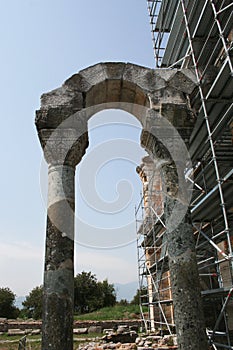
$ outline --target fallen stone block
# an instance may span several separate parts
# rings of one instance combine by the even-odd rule
[[[73,334],[87,334],[88,332],[88,328],[74,328],[73,330]]]
[[[129,330],[129,327],[126,325],[119,325],[117,329],[117,333],[120,334],[124,333],[125,331]]]
[[[109,343],[110,342],[117,343],[119,342],[123,344],[126,343],[135,343],[135,341],[137,337],[138,336],[136,332],[132,331],[131,332],[127,332],[120,334],[116,333],[105,335],[102,339]]]
[[[18,329],[9,329],[7,335],[9,336],[24,335],[25,335],[25,331]]]
[[[101,334],[102,332],[102,327],[100,326],[90,326],[88,329],[88,334],[93,333]]]
[[[164,338],[165,344],[170,345],[175,345],[176,347],[177,343],[177,339],[176,335],[165,335]]]
[[[115,331],[111,328],[107,329],[105,329],[103,330],[103,334],[110,334],[114,332]]]

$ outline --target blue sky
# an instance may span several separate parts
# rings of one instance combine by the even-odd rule
[[[0,286],[8,286],[18,295],[25,295],[33,288],[42,283],[46,211],[46,168],[34,125],[35,110],[40,107],[40,95],[60,86],[67,78],[82,69],[99,62],[110,61],[132,62],[140,65],[154,67],[153,52],[146,0],[100,0],[92,1],[70,0],[8,0],[1,4],[0,18],[1,52],[0,60],[1,78],[1,173],[1,188],[0,267]],[[133,212],[140,193],[140,182],[135,171],[136,162],[143,154],[138,144],[140,127],[135,118],[120,111],[104,111],[92,118],[90,122],[90,146],[86,155],[77,172],[76,181],[77,214],[75,247],[76,251],[75,267],[76,273],[85,270],[94,272],[98,279],[108,278],[110,282],[126,283],[137,279],[136,250],[134,239]],[[101,156],[112,142],[113,155],[107,155],[93,178],[89,166],[93,166],[93,160]],[[84,174],[88,174],[89,183],[94,183],[97,195],[96,199],[84,191],[87,186]],[[124,209],[112,214],[111,207],[124,193]],[[111,206],[107,213],[88,202],[100,199]],[[127,142],[127,149],[135,149],[135,153],[124,153],[124,142]]]

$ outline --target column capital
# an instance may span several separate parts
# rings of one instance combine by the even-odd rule
[[[88,146],[88,136],[87,132],[81,133],[77,130],[73,128],[57,128],[55,129],[41,129],[39,132],[39,136],[40,140],[43,150],[45,159],[49,165],[66,165],[74,167],[80,162]]]

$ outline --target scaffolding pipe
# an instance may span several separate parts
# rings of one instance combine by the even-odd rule
[[[225,309],[228,303],[233,291],[233,288],[231,288],[226,298],[219,315],[214,328],[212,332],[212,334],[210,338],[211,341],[214,337],[216,331],[219,326],[220,323],[223,317]]]
[[[210,1],[214,15],[214,18],[217,25],[220,37],[225,51],[226,56],[226,60],[227,60],[231,71],[231,75],[233,72],[233,68],[232,64],[228,50],[227,46],[225,41],[224,34],[223,30],[222,30],[220,22],[218,18],[218,14],[213,0],[210,0]]]
[[[160,301],[161,300],[158,299],[158,303],[160,311],[163,317],[168,330],[171,336],[172,333],[170,327],[168,323],[162,307]],[[153,278],[152,277],[152,282],[155,289],[156,293],[158,293],[158,298],[159,298],[159,292],[157,287],[155,283],[154,282]],[[149,274],[151,275],[150,271],[148,269]]]
[[[228,260],[231,258],[221,250],[218,246],[218,245],[213,242],[212,239],[209,238],[201,229],[196,226],[198,225],[193,224],[193,225],[201,234],[218,252],[227,260]]]
[[[218,15],[226,10],[232,6],[233,6],[233,3],[232,3],[228,5],[221,9],[222,10],[217,11],[217,15]]]
[[[229,254],[232,258],[232,250],[229,232],[229,226],[227,217],[225,204],[222,187],[221,188],[221,183],[218,166],[213,142],[211,135],[210,123],[209,122],[207,110],[205,105],[205,101],[203,92],[201,86],[197,64],[194,52],[192,45],[192,39],[190,33],[189,26],[186,14],[186,8],[185,10],[184,0],[180,0],[181,5],[182,7],[184,19],[185,20],[187,36],[188,36],[190,44],[192,58],[194,63],[194,67],[196,74],[197,79],[198,81],[199,91],[202,103],[203,113],[204,111],[204,116],[209,137],[209,141],[215,168],[216,175],[216,179],[218,184],[218,188],[220,197],[220,206],[221,206],[225,224],[225,228],[227,236],[229,252]],[[214,6],[213,2],[214,1],[210,0],[212,4],[212,9]],[[232,269],[233,267],[233,262],[232,264]],[[228,57],[229,59],[229,54]]]

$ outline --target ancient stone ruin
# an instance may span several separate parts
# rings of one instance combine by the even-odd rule
[[[145,149],[162,175],[163,191],[167,194],[164,206],[165,220],[168,231],[168,253],[178,342],[182,349],[206,350],[207,346],[204,328],[194,241],[187,198],[188,194],[184,179],[184,168],[189,156],[186,148],[194,123],[193,111],[190,107],[189,98],[198,85],[192,69],[151,69],[128,63],[100,63],[87,68],[72,76],[59,88],[43,95],[41,99],[41,108],[36,113],[36,125],[44,156],[48,164],[48,198],[46,248],[44,275],[44,308],[43,315],[42,348],[54,350],[73,350],[73,290],[74,268],[73,264],[74,242],[74,214],[75,206],[74,187],[75,167],[81,160],[88,145],[88,132],[87,123],[90,117],[101,110],[112,108],[121,109],[130,113],[138,119],[142,126],[141,144]],[[192,278],[188,284],[186,277],[191,274]]]

